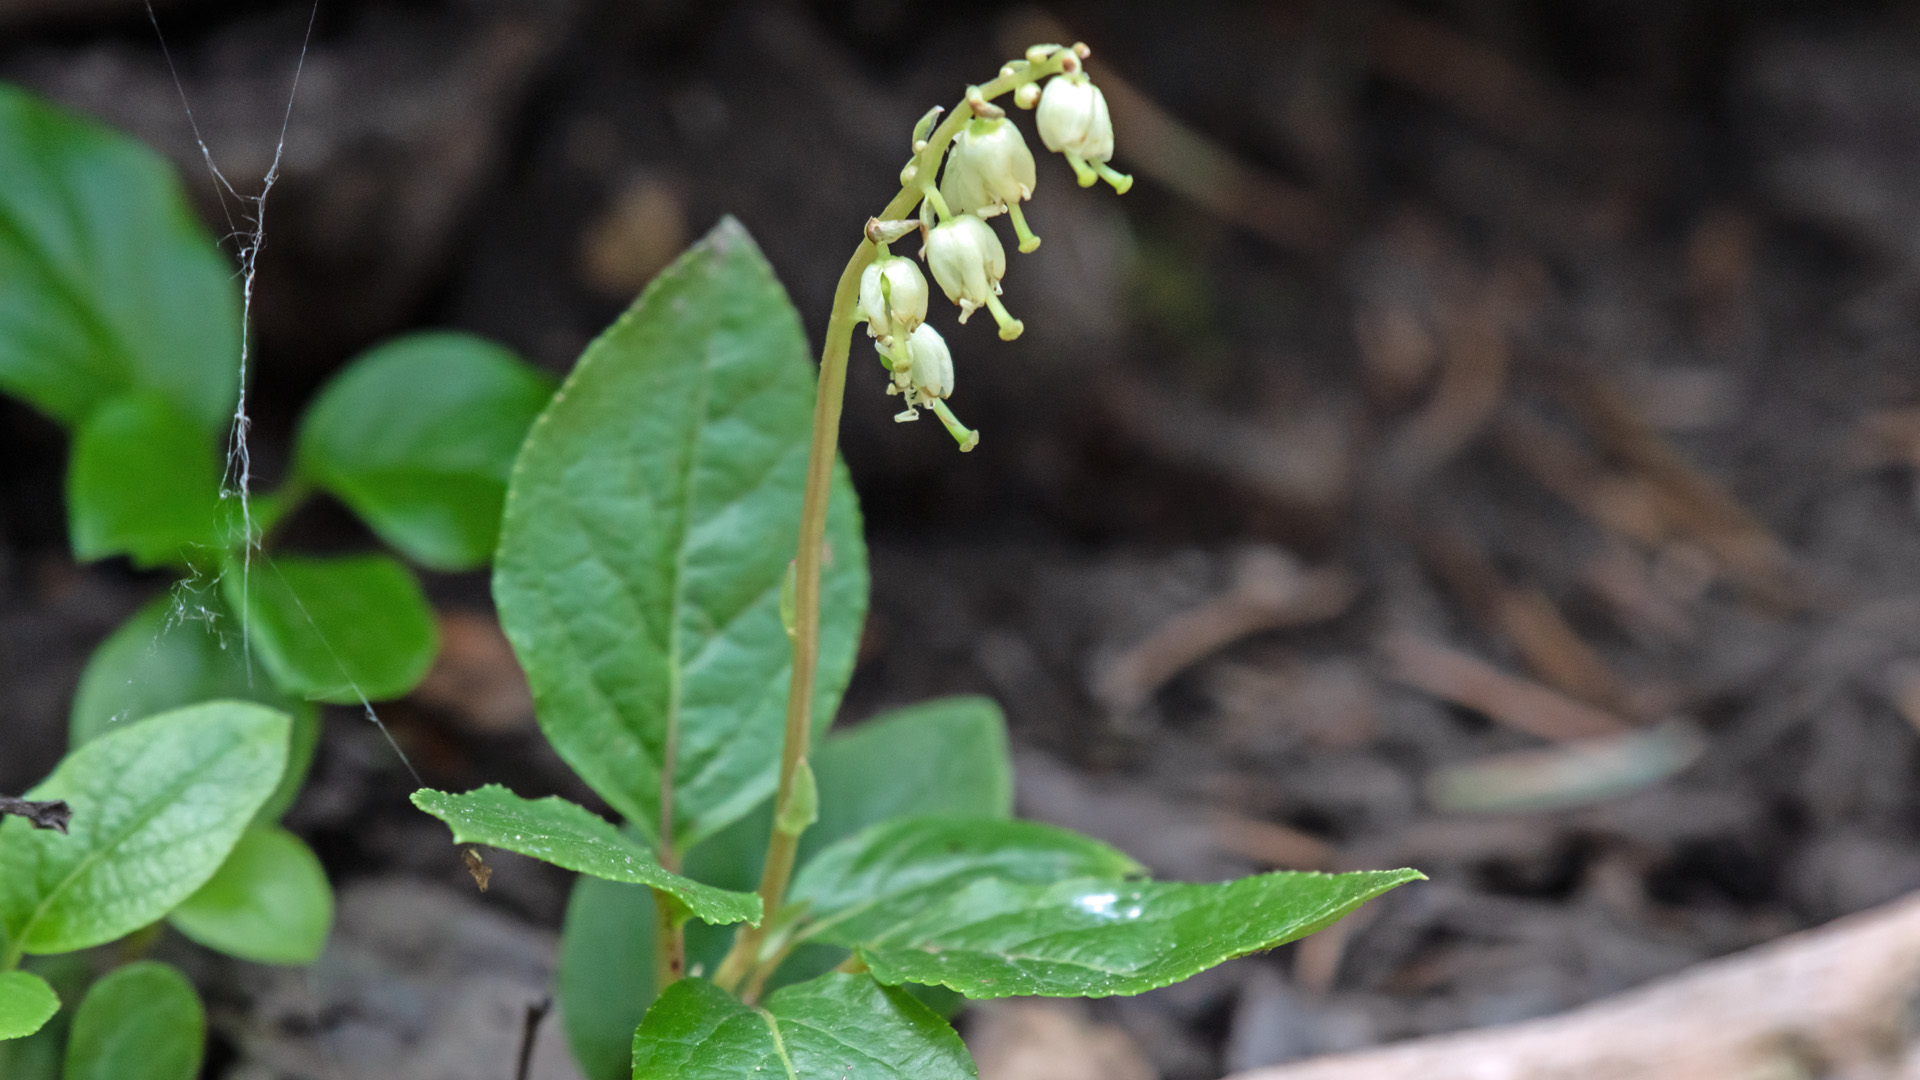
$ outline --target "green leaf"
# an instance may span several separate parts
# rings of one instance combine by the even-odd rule
[[[1012,816],[1013,784],[1003,713],[991,699],[969,696],[938,699],[885,713],[854,728],[831,735],[812,758],[820,792],[820,820],[802,839],[802,859],[868,826],[898,817],[943,815],[1005,819]]]
[[[587,1080],[630,1080],[633,1034],[656,992],[654,950],[657,916],[652,893],[645,887],[584,876],[575,881],[564,917],[556,977],[558,1003],[573,1054]]]
[[[751,1008],[705,981],[684,978],[670,987],[649,1010],[633,1041],[633,1076],[655,1080],[737,1080],[742,1077],[796,1080],[971,1080],[978,1075],[963,1043],[946,1022],[901,990],[880,985],[866,975],[830,974],[773,992],[762,1009]]]
[[[42,1028],[60,1009],[60,1000],[51,986],[39,976],[25,971],[13,970],[0,973],[0,1040],[19,1039],[31,1035]]]
[[[116,727],[173,708],[219,699],[252,700],[289,714],[293,720],[287,768],[277,789],[260,810],[259,821],[274,821],[291,805],[309,770],[320,731],[315,706],[281,693],[264,672],[249,674],[239,626],[214,590],[195,591],[182,583],[174,593],[152,600],[96,649],[83,672],[69,716],[70,745],[76,747]]]
[[[552,395],[554,381],[501,346],[470,334],[440,332],[409,335],[383,344],[362,355],[324,387],[303,418],[297,442],[296,470],[352,507],[385,541],[417,562],[434,569],[459,570],[486,565],[496,545],[509,472],[529,426]]]
[[[184,563],[192,550],[214,550],[221,546],[220,505],[221,466],[213,442],[173,405],[155,391],[139,391],[116,396],[93,409],[75,433],[67,479],[67,497],[70,541],[75,557],[86,562],[124,553],[142,567]]]
[[[248,829],[215,875],[168,916],[173,926],[191,940],[232,956],[260,963],[294,965],[310,963],[318,957],[332,925],[333,902],[328,880],[318,859],[302,840],[278,826],[256,825]]]
[[[325,559],[288,556],[272,560],[255,558],[251,572],[243,574],[237,560],[229,565],[221,584],[229,606],[246,610],[253,653],[283,690],[315,700],[346,704],[395,698],[408,692],[424,678],[438,650],[438,632],[418,579],[402,564],[383,555]]]
[[[34,1033],[22,1038],[0,1039],[0,1076],[10,1080],[59,1080],[74,1011],[64,1007]],[[96,974],[82,953],[62,956],[28,958],[21,969],[45,980],[62,1002],[79,1002]]]
[[[284,715],[252,703],[215,702],[172,711],[116,729],[71,752],[29,798],[66,800],[74,811],[69,835],[32,829],[23,819],[9,817],[0,826],[0,916],[13,954],[65,952],[100,944],[152,923],[201,887],[223,863],[250,819],[274,789],[286,764],[290,720]]]
[[[672,789],[671,843],[684,850],[748,812],[775,789],[792,654],[778,611],[782,581],[795,547],[812,416],[814,373],[796,312],[743,227],[728,218],[651,283],[638,302],[593,344],[530,432],[510,482],[493,587],[504,627],[530,679],[542,726],[561,756],[614,808],[652,837],[660,835],[663,775]],[[836,467],[827,531],[833,558],[824,575],[821,651],[814,716],[818,731],[831,719],[851,670],[865,606],[867,578],[856,498],[843,468]]]
[[[978,880],[857,950],[881,982],[943,985],[970,998],[1131,995],[1174,983],[1231,958],[1277,946],[1323,929],[1381,892],[1425,876],[1409,869],[1332,875],[1298,872],[1270,873],[1216,885],[1087,879],[1038,886],[995,878]]]
[[[206,1036],[206,1013],[191,983],[177,969],[156,961],[142,961],[114,970],[94,984],[77,1010],[68,1046],[63,1080],[194,1080],[200,1072]]]
[[[792,883],[791,900],[810,904],[805,937],[848,946],[887,938],[889,931],[945,901],[968,883],[984,877],[1043,886],[1074,878],[1124,879],[1145,874],[1145,868],[1123,853],[1103,843],[1063,829],[1034,822],[945,817],[901,819],[871,827],[825,850],[804,868]]]
[[[942,815],[1004,819],[1012,816],[1013,787],[1004,717],[997,705],[988,698],[965,696],[939,699],[887,712],[852,728],[831,733],[809,757],[819,792],[819,820],[802,836],[797,863],[802,866],[820,851],[866,827],[898,817]],[[687,867],[692,876],[731,888],[754,888],[758,880],[772,816],[771,799],[687,854]]]
[[[517,852],[578,872],[609,880],[645,885],[670,894],[686,905],[692,916],[716,925],[746,921],[757,926],[762,912],[758,894],[731,891],[706,885],[663,868],[650,850],[623,834],[615,825],[575,804],[555,796],[528,801],[495,784],[457,795],[422,788],[411,796],[415,806],[450,825],[455,843],[478,843]]]
[[[164,159],[136,141],[10,86],[0,85],[0,254],[0,390],[20,396],[65,425],[80,426],[99,404],[128,390],[148,388],[164,396],[204,438],[218,433],[231,410],[238,383],[240,312],[233,269],[191,213],[176,178]]]

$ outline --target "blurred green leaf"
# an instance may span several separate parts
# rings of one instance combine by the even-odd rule
[[[704,980],[682,979],[669,988],[648,1012],[633,1042],[632,1075],[650,1080],[733,1080],[756,1076],[794,1080],[971,1080],[978,1075],[962,1041],[948,1024],[902,990],[879,985],[867,975],[831,974],[773,992],[761,1008],[751,1008]]]
[[[1004,819],[1011,816],[1013,796],[1004,717],[996,703],[984,697],[963,696],[938,699],[886,712],[849,729],[832,731],[809,757],[819,790],[820,818],[802,837],[797,862],[803,867],[814,854],[868,826],[899,817],[945,815]],[[731,888],[756,888],[772,817],[770,798],[743,818],[688,853],[686,864],[692,876]]]
[[[276,821],[293,802],[310,768],[320,729],[316,707],[281,692],[264,672],[249,675],[239,626],[216,591],[190,591],[181,586],[176,593],[155,598],[105,640],[94,652],[82,674],[69,717],[70,746],[78,746],[115,727],[174,708],[219,699],[252,700],[288,714],[292,719],[288,763],[280,784],[258,813],[260,822]]]
[[[574,1058],[588,1080],[630,1080],[633,1034],[655,993],[655,938],[658,915],[651,891],[645,887],[582,875],[574,884],[564,918],[556,979],[557,998]]]
[[[137,141],[12,86],[0,84],[0,256],[0,390],[17,395],[64,424],[79,427],[101,403],[128,390],[148,389],[166,398],[207,445],[230,415],[237,388],[241,319],[233,268],[193,216],[169,164]]]
[[[213,442],[173,405],[153,390],[123,394],[101,403],[77,427],[66,481],[70,539],[75,558],[89,561],[123,553],[145,567],[185,563],[187,553],[195,549],[211,551],[221,548],[220,465]]]
[[[181,933],[200,944],[238,958],[260,963],[294,965],[310,963],[318,957],[332,924],[333,900],[327,877],[316,856],[298,837],[277,826],[255,825],[247,830],[214,876],[168,916],[171,923]]]
[[[191,983],[174,967],[155,961],[141,961],[114,970],[93,985],[77,1010],[68,1045],[63,1080],[194,1080],[199,1075],[206,1038],[206,1013]]]
[[[20,1039],[38,1032],[59,1010],[61,1002],[52,987],[40,976],[21,970],[0,972],[0,1040]]]
[[[742,816],[770,794],[776,782],[792,651],[778,612],[781,584],[794,550],[812,421],[814,372],[798,317],[764,258],[739,224],[728,218],[652,282],[638,302],[592,345],[528,435],[510,484],[493,587],[503,624],[530,679],[541,724],[561,756],[615,809],[653,838],[662,832],[662,787],[672,792],[670,843],[685,849]],[[828,528],[832,557],[824,575],[822,639],[814,717],[820,729],[830,720],[848,679],[865,609],[867,577],[856,497],[843,468],[836,468]]]
[[[528,428],[553,393],[554,381],[497,344],[469,334],[439,332],[410,335],[382,344],[359,357],[324,388],[303,418],[297,442],[296,471],[341,499],[372,526],[382,539],[420,564],[445,571],[485,566],[496,545],[509,472]]]
[[[1410,869],[1332,875],[1301,872],[1270,873],[1219,884],[1195,884],[1088,878],[1040,886],[991,877],[975,881],[856,949],[881,982],[942,985],[973,999],[1018,996],[1098,997],[1135,994],[1175,983],[1231,958],[1277,946],[1323,929],[1378,894],[1424,876]]]
[[[524,854],[564,868],[609,880],[640,884],[671,894],[686,905],[692,916],[713,924],[744,922],[757,925],[762,913],[758,894],[718,889],[664,869],[651,851],[622,833],[618,827],[580,806],[555,796],[529,801],[495,784],[457,795],[426,789],[416,791],[411,799],[418,808],[450,825],[454,842],[484,844]]]
[[[64,1007],[33,1034],[22,1038],[0,1039],[0,1076],[8,1080],[59,1080],[74,1010]],[[63,1003],[81,1001],[95,974],[81,953],[59,956],[26,958],[21,969],[41,977],[50,985]]]
[[[214,702],[176,710],[119,728],[74,750],[28,797],[66,800],[74,812],[68,835],[35,829],[18,817],[0,822],[0,917],[12,952],[61,953],[104,943],[157,920],[211,879],[278,781],[286,763],[290,721],[285,715],[252,703]]]
[[[316,700],[346,704],[395,698],[409,692],[425,675],[438,651],[438,632],[418,579],[404,565],[384,555],[326,559],[288,556],[275,559],[254,558],[252,572],[243,575],[237,559],[228,567],[221,584],[229,606],[250,612],[247,627],[254,655],[284,690]]]

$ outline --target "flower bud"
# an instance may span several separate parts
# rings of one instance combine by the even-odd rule
[[[1004,119],[973,120],[961,129],[952,143],[940,191],[954,213],[974,212],[985,218],[1032,196],[1036,181],[1035,161],[1017,126]]]
[[[890,344],[896,335],[909,334],[925,320],[927,310],[928,289],[924,276],[911,259],[883,254],[863,271],[860,286],[861,312],[868,322],[870,335],[884,344]]]
[[[1004,247],[989,225],[974,214],[966,213],[932,228],[927,245],[927,260],[934,277],[947,296],[961,307],[960,320],[963,324],[976,308],[987,306],[999,291],[999,282],[1007,269]]]
[[[1050,150],[1074,156],[1085,162],[1102,162],[1110,160],[1113,150],[1113,133],[1108,109],[1103,93],[1089,79],[1057,76],[1047,82],[1038,107],[1037,126],[1043,142]]]

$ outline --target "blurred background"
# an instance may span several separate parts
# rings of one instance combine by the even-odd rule
[[[661,267],[723,214],[738,215],[769,255],[818,341],[833,283],[866,218],[893,194],[914,120],[1038,40],[1087,41],[1134,190],[1082,192],[1049,154],[1028,215],[1045,246],[1011,261],[1005,299],[1027,334],[1001,344],[985,319],[954,330],[958,412],[984,436],[964,457],[934,424],[894,425],[881,370],[856,347],[844,438],[873,545],[873,608],[842,723],[941,693],[989,693],[1011,718],[1023,814],[1103,835],[1165,875],[1202,881],[1271,868],[1420,867],[1434,881],[1395,892],[1334,932],[1136,999],[984,1010],[964,1021],[990,1077],[1200,1077],[1559,1012],[1920,889],[1920,8],[1909,4],[1641,0],[1012,4],[646,0],[321,0],[267,215],[255,311],[254,474],[277,480],[298,409],[354,351],[409,327],[485,333],[558,374]],[[287,824],[312,842],[344,894],[334,979],[197,960],[216,1015],[211,1076],[501,1076],[521,1009],[544,994],[568,876],[501,854],[490,893],[475,894],[441,825],[411,810],[406,769],[360,713],[331,711],[313,780]],[[0,75],[133,134],[174,159],[209,223],[224,222],[181,96],[225,175],[253,190],[273,157],[309,3],[154,0],[180,87],[139,0],[0,0]],[[0,792],[30,787],[64,750],[66,708],[88,652],[168,579],[70,560],[62,524],[63,432],[14,400],[0,401]],[[425,686],[380,714],[430,784],[590,797],[543,743],[478,574],[429,577],[446,651]],[[318,501],[284,528],[288,549],[347,552],[372,545],[347,512]],[[539,1076],[568,1076],[561,1035],[545,1031]]]

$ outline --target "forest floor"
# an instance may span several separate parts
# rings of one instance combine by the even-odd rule
[[[1008,302],[1030,331],[1007,346],[976,324],[953,336],[962,397],[983,445],[962,458],[929,426],[895,427],[876,367],[852,379],[845,444],[872,535],[873,608],[842,724],[940,693],[987,693],[1004,705],[1014,734],[1021,813],[1101,834],[1165,875],[1202,881],[1262,869],[1415,866],[1429,874],[1330,933],[1142,997],[1096,1002],[1069,1019],[1123,1038],[1121,1074],[1187,1080],[1398,1039],[1549,1015],[1920,889],[1920,82],[1920,41],[1905,17],[1864,6],[1811,21],[1697,5],[1566,4],[1557,14],[1464,2],[1413,7],[1085,5],[1055,9],[1109,90],[1132,194],[1081,194],[1047,161],[1030,217],[1046,244],[1009,273]],[[527,0],[326,1],[295,110],[261,264],[256,467],[271,476],[301,401],[354,350],[400,328],[450,325],[492,335],[559,373],[655,270],[724,212],[742,218],[782,274],[817,339],[838,262],[892,186],[913,120],[1052,26],[1012,8],[923,20],[906,3],[552,4]],[[326,1004],[310,979],[193,961],[214,990],[222,1076],[354,1075],[409,1045],[418,1077],[499,1075],[500,1016],[543,992],[566,876],[506,856],[480,898],[438,825],[410,809],[407,771],[360,714],[330,714],[313,780],[288,823],[313,842],[345,896],[334,968],[358,973]],[[65,556],[58,429],[0,402],[0,792],[26,788],[60,755],[68,699],[91,647],[167,582]],[[448,651],[425,688],[379,713],[429,783],[586,795],[542,741],[478,575],[433,578]],[[101,0],[91,20],[25,0],[0,8],[0,74],[141,135],[206,188],[173,81],[141,6]],[[229,176],[265,171],[308,6],[177,1],[158,7],[186,94]],[[286,528],[294,548],[363,545],[345,515],[322,504]],[[539,1068],[566,1075],[557,1044]]]

